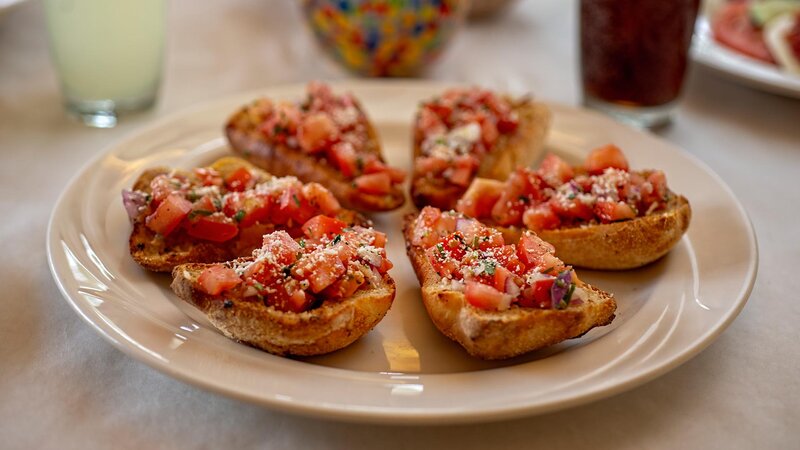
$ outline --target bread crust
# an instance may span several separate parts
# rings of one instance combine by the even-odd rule
[[[129,250],[134,261],[147,270],[158,272],[170,272],[179,264],[192,263],[207,263],[222,262],[249,255],[254,248],[251,243],[244,243],[238,235],[229,241],[218,243],[198,240],[181,231],[177,231],[166,237],[159,235],[146,226],[145,219],[151,212],[148,207],[133,219],[132,230],[129,240]],[[241,167],[246,167],[254,173],[259,183],[267,181],[275,177],[240,158],[232,157],[222,157],[210,166],[224,176]],[[151,190],[150,183],[156,176],[173,172],[170,168],[159,167],[146,170],[134,183],[133,190],[137,190],[150,194]],[[356,211],[343,210],[335,217],[351,225],[371,226],[371,222]],[[280,228],[266,226],[264,234]]]
[[[658,260],[669,252],[679,241],[688,228],[691,218],[691,208],[687,198],[670,192],[670,199],[665,210],[634,219],[606,224],[598,224],[538,231],[536,235],[555,246],[555,255],[567,264],[584,268],[600,270],[625,270],[640,267]],[[507,242],[516,242],[520,238],[522,231],[519,227],[506,227],[494,226],[502,232]]]
[[[390,211],[399,208],[405,201],[405,195],[400,187],[393,185],[390,193],[386,195],[378,195],[362,193],[353,187],[352,180],[348,180],[340,171],[330,165],[324,160],[282,144],[275,144],[268,141],[259,130],[248,118],[246,108],[242,108],[231,117],[225,127],[225,133],[233,151],[257,166],[277,176],[293,175],[304,182],[317,182],[330,190],[345,208],[368,212]],[[378,156],[383,163],[383,160],[377,132],[369,121],[367,127],[368,138],[365,150]]]
[[[384,274],[379,284],[366,289],[360,289],[351,297],[339,300],[326,300],[318,307],[299,313],[280,311],[255,299],[246,299],[241,295],[244,289],[241,285],[219,296],[212,296],[198,289],[196,281],[207,264],[183,264],[173,270],[172,290],[182,299],[202,311],[211,323],[227,337],[277,355],[311,356],[325,354],[346,347],[364,335],[377,325],[391,307],[396,291],[394,281],[388,274]],[[223,263],[229,268],[237,261]]]
[[[616,302],[613,295],[586,284],[580,286],[588,292],[588,299],[580,305],[572,304],[563,310],[514,307],[504,311],[490,311],[476,308],[469,304],[462,292],[446,289],[440,284],[441,278],[435,271],[421,248],[411,245],[415,215],[405,217],[404,230],[407,253],[422,287],[422,299],[429,316],[435,325],[444,335],[460,344],[471,355],[486,360],[506,359],[552,345],[571,338],[579,337],[595,327],[607,325],[615,318]]]
[[[518,167],[527,167],[540,157],[544,150],[544,142],[552,120],[552,113],[546,105],[532,101],[529,97],[515,100],[507,96],[503,98],[511,104],[519,119],[518,131],[511,135],[500,135],[494,149],[482,159],[476,177],[504,180]],[[457,201],[469,187],[454,184],[441,177],[414,174],[410,189],[412,201],[419,208],[429,205],[445,210],[454,209]],[[413,135],[413,147],[414,159],[423,155],[421,146],[424,137],[421,130],[414,128]]]

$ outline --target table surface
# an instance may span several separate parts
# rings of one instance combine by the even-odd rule
[[[704,161],[729,184],[748,212],[756,230],[760,253],[759,275],[748,304],[732,325],[705,351],[673,371],[634,390],[590,404],[550,414],[498,423],[463,426],[409,427],[350,424],[291,416],[208,392],[183,383],[133,360],[108,344],[63,301],[47,268],[45,245],[46,224],[57,197],[72,175],[93,155],[151,121],[207,99],[281,83],[348,78],[348,74],[320,55],[293,2],[244,0],[170,1],[170,25],[165,77],[160,101],[152,111],[124,118],[115,130],[87,129],[64,115],[48,52],[40,2],[25,2],[0,16],[0,203],[10,213],[0,224],[3,247],[2,270],[3,312],[0,316],[0,448],[88,448],[113,446],[123,448],[203,447],[322,448],[529,448],[538,443],[555,449],[587,446],[617,448],[787,448],[797,446],[800,417],[800,346],[796,345],[796,321],[800,319],[799,278],[795,273],[800,259],[800,243],[794,214],[784,211],[800,204],[796,182],[800,174],[800,101],[743,88],[700,67],[693,68],[674,124],[657,133]],[[426,78],[473,83],[514,91],[532,91],[540,98],[570,104],[579,103],[575,40],[576,2],[525,0],[494,21],[470,24]]]

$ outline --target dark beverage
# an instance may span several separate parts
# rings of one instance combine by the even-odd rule
[[[580,33],[582,80],[586,104],[604,102],[624,108],[657,108],[671,104],[678,96],[681,90],[687,66],[687,55],[700,0],[581,0],[580,13]]]

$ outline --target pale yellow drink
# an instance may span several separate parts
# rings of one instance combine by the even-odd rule
[[[165,0],[44,0],[53,60],[61,82],[68,109],[82,115],[96,113],[114,116],[117,111],[142,108],[150,105],[154,100],[160,83],[165,36]]]

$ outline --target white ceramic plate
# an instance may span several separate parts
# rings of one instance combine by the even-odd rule
[[[65,298],[87,322],[122,351],[174,377],[217,392],[289,412],[345,420],[396,423],[435,423],[485,421],[544,412],[592,401],[637,386],[681,364],[707,346],[732,321],[747,300],[756,274],[757,250],[753,231],[745,213],[726,185],[702,163],[665,141],[626,127],[595,113],[554,104],[555,121],[548,147],[574,161],[594,146],[614,141],[626,151],[633,166],[664,168],[673,189],[689,197],[695,213],[688,234],[666,258],[645,268],[626,272],[580,272],[585,281],[615,293],[619,304],[616,320],[609,326],[593,330],[584,337],[505,362],[493,363],[475,360],[433,328],[421,304],[418,283],[405,255],[399,219],[412,208],[374,216],[377,227],[389,234],[388,254],[396,266],[391,272],[398,285],[396,301],[385,319],[368,335],[346,349],[322,357],[291,359],[274,356],[223,338],[195,309],[176,298],[168,288],[169,278],[142,271],[128,256],[127,240],[130,229],[119,195],[145,168],[156,165],[188,167],[204,164],[227,152],[221,129],[227,115],[259,94],[293,99],[303,94],[304,86],[285,86],[221,100],[167,118],[110,148],[90,163],[68,185],[53,212],[48,233],[48,253],[51,270]],[[389,162],[400,167],[410,167],[410,120],[419,101],[441,91],[442,85],[402,82],[363,82],[335,86],[356,93],[377,125]]]
[[[700,14],[697,20],[692,45],[691,53],[694,60],[699,63],[710,68],[724,76],[749,86],[769,92],[790,97],[800,98],[800,76],[792,74],[782,70],[776,66],[764,63],[736,52],[716,42],[713,37],[707,14]]]

